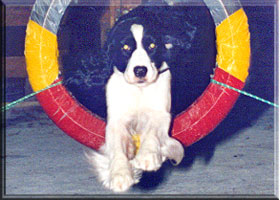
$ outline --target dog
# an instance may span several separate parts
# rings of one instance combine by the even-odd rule
[[[159,169],[163,162],[167,159],[173,159],[177,165],[182,160],[184,153],[184,148],[179,142],[169,136],[169,132],[171,121],[171,116],[170,112],[171,106],[171,75],[168,64],[164,60],[163,56],[166,46],[162,41],[160,29],[155,29],[156,22],[147,16],[143,17],[139,16],[130,17],[126,20],[122,21],[114,27],[111,34],[114,38],[108,46],[108,51],[113,63],[113,73],[110,77],[106,85],[107,116],[106,135],[105,144],[101,148],[100,153],[95,153],[87,154],[87,158],[96,170],[100,181],[102,182],[104,186],[116,192],[122,192],[127,190],[134,184],[138,183],[142,171],[155,171]],[[135,134],[140,134],[140,147],[138,152],[135,156],[135,147],[132,137]]]
[[[184,157],[184,148],[180,142],[169,136],[172,119],[172,107],[171,100],[172,94],[173,74],[179,74],[178,67],[174,62],[181,53],[188,50],[195,35],[197,28],[183,19],[181,14],[171,16],[172,24],[176,30],[173,35],[170,31],[169,17],[170,7],[153,8],[148,6],[139,6],[118,20],[110,32],[103,50],[99,52],[83,52],[79,55],[79,59],[69,62],[70,58],[64,61],[64,65],[74,66],[68,67],[64,74],[64,84],[77,100],[94,113],[107,120],[105,142],[98,152],[88,150],[85,155],[95,171],[100,182],[107,188],[116,192],[123,192],[127,190],[133,185],[138,183],[144,171],[156,171],[161,167],[162,163],[169,159],[177,166]],[[140,139],[140,146],[137,150],[133,138],[137,134]],[[175,19],[179,19],[180,26],[176,26]],[[163,18],[159,9],[167,14]]]

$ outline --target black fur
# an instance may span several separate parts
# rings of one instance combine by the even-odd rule
[[[79,102],[83,105],[88,109],[100,117],[106,119],[106,109],[105,86],[107,81],[112,73],[111,61],[105,51],[101,50],[98,53],[89,51],[82,52],[76,56],[72,57],[63,56],[62,63],[68,67],[63,70],[63,83],[70,92],[76,99]]]

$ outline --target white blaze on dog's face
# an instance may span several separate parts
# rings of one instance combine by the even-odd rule
[[[114,67],[116,73],[120,73],[124,78],[127,83],[136,85],[140,87],[149,85],[151,83],[155,82],[159,76],[159,72],[165,60],[165,54],[166,48],[163,42],[160,25],[158,28],[155,28],[154,23],[137,18],[133,18],[130,20],[126,20],[122,21],[113,28],[108,38],[108,43],[107,45],[108,53]]]
[[[155,81],[158,75],[158,69],[155,67],[155,63],[153,62],[152,61],[143,45],[144,27],[142,26],[143,25],[133,24],[130,29],[132,33],[136,43],[136,48],[132,54],[128,62],[127,67],[124,73],[125,80],[129,83],[131,84],[135,84],[144,86]]]

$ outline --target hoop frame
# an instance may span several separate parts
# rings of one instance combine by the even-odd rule
[[[216,26],[216,40],[217,48],[216,67],[214,72],[213,79],[241,90],[244,87],[247,76],[250,63],[250,36],[247,17],[239,1],[237,0],[203,0],[210,11]],[[72,0],[51,0],[43,1],[37,0],[34,5],[31,14],[26,33],[25,54],[29,79],[31,85],[34,91],[40,90],[48,86],[62,80],[59,76],[57,32],[62,16]],[[38,100],[49,117],[53,120],[55,124],[71,137],[83,144],[94,149],[98,149],[105,141],[105,131],[106,123],[83,107],[71,96],[63,85],[59,85],[36,95]],[[215,84],[210,83],[200,97],[188,108],[174,119],[171,135],[187,146],[192,144],[209,134],[228,114],[238,98],[239,93]]]

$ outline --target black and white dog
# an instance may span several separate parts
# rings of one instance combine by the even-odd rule
[[[64,62],[64,64],[76,66],[64,72],[64,82],[69,91],[84,105],[99,116],[107,118],[106,134],[105,143],[98,152],[90,151],[85,155],[96,171],[99,179],[105,187],[117,192],[125,191],[135,184],[139,182],[142,171],[155,171],[159,169],[164,161],[168,159],[175,161],[175,164],[179,164],[184,156],[184,149],[181,143],[169,136],[172,116],[171,111],[171,90],[172,72],[176,73],[174,63],[180,54],[190,48],[193,39],[197,28],[184,18],[185,13],[179,12],[178,16],[174,15],[170,17],[170,11],[168,7],[153,8],[140,6],[123,16],[116,22],[109,35],[103,51],[94,55],[83,54],[77,63]],[[136,154],[136,147],[132,138],[134,134],[140,134],[140,147]],[[163,10],[166,15],[162,16],[159,10]],[[169,17],[173,20],[170,24],[167,24]],[[176,24],[176,17],[180,20],[180,24]],[[176,30],[173,35],[172,30],[171,24]],[[108,109],[104,116],[104,107]],[[104,106],[106,96],[106,107]]]
[[[108,81],[106,87],[107,113],[106,141],[99,154],[94,153],[87,156],[96,169],[99,177],[105,186],[115,191],[125,191],[132,185],[139,181],[140,170],[149,171],[153,171],[158,170],[161,165],[167,158],[174,160],[178,163],[182,160],[184,152],[182,145],[177,141],[169,136],[169,131],[171,120],[171,95],[170,88],[171,74],[168,66],[164,58],[164,54],[169,44],[164,44],[161,33],[161,27],[158,20],[143,14],[123,20],[116,24],[112,31],[113,38],[109,40],[108,51],[114,67],[113,72]],[[140,149],[135,156],[135,146],[132,139],[132,134],[140,134]]]

